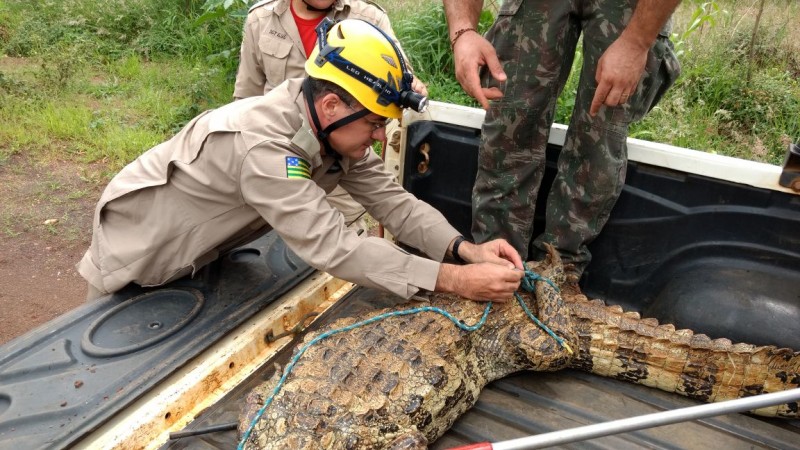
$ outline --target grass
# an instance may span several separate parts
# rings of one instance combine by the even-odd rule
[[[781,165],[788,143],[800,141],[800,45],[791,35],[797,23],[791,19],[800,16],[800,6],[797,2],[785,1],[767,2],[751,56],[750,46],[758,2],[720,2],[726,12],[718,14],[716,27],[706,26],[695,31],[683,44],[685,51],[681,58],[683,73],[658,107],[630,130],[633,136],[716,153]],[[693,4],[684,2],[676,15],[676,28],[679,32],[688,26]]]
[[[0,164],[12,154],[23,150],[56,159],[66,157],[85,162],[103,161],[112,174],[147,149],[166,139],[201,111],[223,104],[231,98],[230,62],[209,62],[210,55],[226,50],[219,37],[239,38],[238,25],[225,29],[213,24],[196,27],[192,19],[202,12],[196,1],[176,2],[163,0],[113,1],[99,3],[77,0],[46,3],[45,7],[18,0],[0,1],[0,18],[8,19],[0,29],[0,46],[6,56],[0,58],[0,121],[8,125],[0,128]]]
[[[455,79],[455,74],[448,30],[443,9],[440,4],[432,4],[428,0],[427,5],[420,5],[420,9],[409,11],[425,11],[425,13],[408,15],[397,14],[398,20],[393,20],[393,27],[411,62],[416,76],[428,85],[429,97],[433,99],[477,107],[478,103],[466,94]],[[479,24],[479,30],[484,33],[492,23],[492,15],[484,11]]]
[[[241,1],[234,2],[230,12],[202,21],[205,2],[197,0],[110,0],[98,3],[85,0],[52,0],[32,3],[25,0],[0,0],[0,58],[0,156],[0,165],[16,152],[34,152],[42,158],[68,158],[82,162],[102,161],[108,172],[84,175],[100,183],[148,148],[170,137],[197,113],[230,102],[242,24]],[[630,136],[780,165],[787,143],[800,141],[800,44],[791,36],[800,7],[796,1],[781,0],[768,2],[752,54],[749,45],[759,1],[704,2],[685,0],[675,15],[676,36],[684,71],[677,83],[646,119],[632,127]],[[389,0],[382,2],[392,20],[393,26],[419,77],[427,83],[433,99],[475,106],[454,79],[447,30],[440,2],[432,0]],[[573,75],[559,98],[556,121],[566,122],[574,102],[576,79]],[[485,30],[492,17],[487,12],[480,23]],[[711,4],[719,6],[719,11],[704,10]],[[703,21],[695,27],[698,10]]]

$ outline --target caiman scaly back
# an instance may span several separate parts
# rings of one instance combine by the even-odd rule
[[[553,371],[569,367],[650,386],[705,401],[718,401],[793,388],[800,386],[800,352],[772,347],[734,344],[724,338],[714,340],[628,312],[579,295],[562,295],[543,279],[535,282],[535,296],[524,294],[520,297],[537,317],[568,345],[563,346],[528,318],[517,300],[493,304],[484,324],[474,331],[466,331],[441,314],[431,311],[391,316],[320,340],[309,346],[305,345],[327,331],[353,326],[368,318],[421,306],[413,303],[337,321],[323,329],[307,335],[296,351],[305,350],[273,395],[282,373],[250,392],[240,422],[240,433],[245,434],[244,448],[273,449],[422,449],[442,435],[460,415],[474,405],[485,384],[522,370]],[[425,306],[443,309],[468,326],[479,322],[488,304],[468,301],[453,295],[434,294]],[[561,262],[552,249],[546,263],[531,267],[546,278],[560,284],[564,277]],[[797,403],[754,411],[765,416],[798,417]]]

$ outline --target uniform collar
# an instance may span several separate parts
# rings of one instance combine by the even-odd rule
[[[345,7],[349,8],[350,6],[351,0],[336,0],[333,5],[333,7],[334,11],[339,12],[344,11]]]
[[[278,0],[276,4],[274,6],[273,10],[275,14],[281,15],[289,9],[290,1],[291,0]]]

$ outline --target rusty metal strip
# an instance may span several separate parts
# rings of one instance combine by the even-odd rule
[[[333,277],[323,272],[317,272],[288,293],[230,333],[153,389],[146,395],[77,444],[74,448],[81,449],[156,449],[169,440],[169,433],[181,430],[204,410],[218,401],[226,394],[258,369],[292,341],[290,335],[269,343],[265,338],[266,334],[278,335],[292,329],[311,312],[321,313],[331,307],[353,288],[353,284]]]

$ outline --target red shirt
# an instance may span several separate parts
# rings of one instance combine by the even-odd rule
[[[299,32],[302,41],[306,56],[307,58],[311,53],[317,40],[316,27],[324,18],[324,14],[317,18],[313,19],[305,19],[298,16],[295,11],[291,1],[290,4],[290,9]]]

